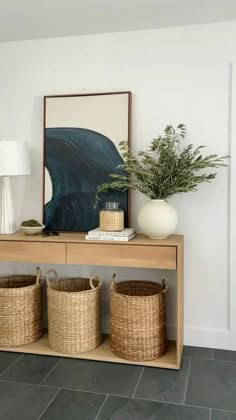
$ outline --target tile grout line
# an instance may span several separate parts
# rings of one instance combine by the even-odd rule
[[[21,354],[9,367],[8,365],[8,369],[7,367],[0,375],[0,379],[1,377],[1,376],[7,372],[12,366],[22,358],[23,358],[24,354]]]
[[[130,399],[132,398],[140,400],[156,402],[161,403],[174,405],[178,405],[183,406],[183,405],[191,407],[200,408],[209,409],[209,407],[198,406],[196,405],[186,404],[175,402],[159,400],[144,398],[146,397],[130,397],[130,396],[113,393],[106,394],[106,393],[99,392],[88,390],[79,389],[64,387],[61,388],[61,389],[70,391],[77,392],[91,393],[99,395],[105,395],[114,397],[118,397],[123,398]],[[50,387],[57,388],[56,386],[40,385],[40,387]],[[220,409],[219,409],[220,411],[222,410]]]
[[[210,408],[209,420],[211,420],[212,416],[212,409]]]
[[[186,381],[185,391],[184,393],[183,404],[185,404],[186,397],[188,384],[190,372],[191,364],[191,356],[190,358],[189,365]]]
[[[174,402],[162,400],[149,399],[142,397],[134,397],[134,399],[148,401],[170,405],[184,406],[186,407],[199,408],[208,410],[211,408],[207,407],[199,406],[197,405],[185,404],[177,402]],[[109,394],[109,395],[116,396],[116,395]],[[124,398],[128,398],[130,397],[126,397]],[[221,411],[223,410],[218,410]]]
[[[97,413],[97,414],[94,419],[95,420],[99,417],[98,416],[100,413],[108,397],[108,393],[105,398],[104,399],[104,400],[101,405]]]
[[[133,398],[135,394],[141,379],[144,369],[144,367],[143,367],[138,380],[133,393],[131,398]]]
[[[95,391],[79,389],[67,388],[58,388],[57,386],[49,385],[40,385],[32,383],[20,382],[5,380],[0,379],[0,383],[11,383],[15,384],[33,386],[37,387],[37,386],[41,387],[52,388],[59,390],[55,396],[59,393],[60,390],[66,390],[74,392],[90,393],[98,395],[104,395],[105,397],[101,407],[100,406],[99,412],[94,420],[96,420],[96,419],[102,408],[102,407],[105,403],[105,401],[108,397],[110,395],[114,397],[119,397],[127,399],[133,398],[139,400],[148,401],[172,405],[192,407],[197,408],[213,410],[211,408],[207,407],[189,404],[185,404],[176,402],[166,401],[160,400],[150,399],[143,397],[133,397],[117,394],[108,394],[100,392],[95,392]],[[229,410],[225,410],[214,408],[217,411],[221,411],[233,413],[236,413],[236,411]]]
[[[214,360],[214,349],[212,349],[212,360]]]
[[[53,367],[46,375],[41,381],[38,385],[41,385],[43,382],[49,375],[59,364],[62,360],[62,358],[59,359],[59,360]]]
[[[150,399],[143,397],[131,397],[126,395],[114,394],[116,393],[108,394],[89,390],[79,389],[64,387],[60,387],[60,388],[54,385],[39,385],[31,383],[21,382],[0,380],[1,383],[11,383],[23,385],[34,386],[44,387],[48,388],[52,388],[60,390],[66,390],[74,392],[90,393],[98,395],[110,396],[123,398],[130,399],[132,398],[140,400],[149,401],[166,404],[173,405],[193,407],[196,408],[209,409],[209,407],[200,406],[196,405],[189,404],[185,404],[177,402],[166,401],[160,400]],[[229,412],[236,413],[236,412],[227,410],[223,410],[223,411]],[[222,411],[222,410],[223,409],[216,409],[215,407],[215,410]]]
[[[76,392],[92,393],[98,395],[107,395],[107,393],[105,392],[100,392],[88,390],[86,390],[78,388],[74,388],[62,387],[61,385],[60,389],[65,390]],[[43,387],[47,387],[54,388],[58,388],[58,386],[50,385],[45,385],[43,384],[38,386]],[[123,394],[123,396],[118,394],[110,394],[112,395],[120,397],[125,397]]]
[[[3,379],[0,378],[0,383],[9,383],[22,385],[35,386],[50,388],[60,389],[59,388],[61,387],[55,386],[45,385],[41,385],[36,383],[24,382],[20,382],[11,380],[7,380]]]
[[[61,390],[61,389],[60,387],[54,396],[46,407],[42,412],[37,419],[37,420],[41,420],[39,419],[42,418],[42,416],[46,411],[55,399]]]
[[[58,388],[57,386],[51,385],[40,385],[32,383],[20,382],[5,380],[0,379],[0,383],[11,383],[21,385],[35,386],[58,389],[58,391],[62,390],[66,390],[74,392],[90,393],[98,395],[102,395],[106,396],[105,398],[106,400],[109,395],[110,395],[114,397],[119,397],[127,399],[128,399],[132,398],[129,396],[117,394],[109,394],[87,390],[79,389],[67,388]],[[134,399],[159,403],[170,405],[185,406],[189,407],[205,409],[212,410],[212,408],[190,404],[185,404],[177,402],[166,401],[153,399],[149,399],[144,397],[134,397]],[[214,408],[214,410],[219,411],[224,411],[224,412],[236,414],[236,411]],[[104,401],[105,404],[105,400]]]
[[[186,356],[183,358],[187,359],[191,359],[189,358],[196,360],[194,359],[201,360],[206,360],[211,361],[212,359],[212,357],[209,358],[196,356]]]
[[[216,408],[211,408],[211,410],[219,411],[233,414],[236,414],[236,411],[222,409]]]
[[[236,361],[235,359],[235,361],[231,360],[217,359],[214,358],[214,360],[213,358],[214,362],[219,362],[230,363],[234,363],[235,365]],[[213,360],[211,359],[206,359],[209,360]]]

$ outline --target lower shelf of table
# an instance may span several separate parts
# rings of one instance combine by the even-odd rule
[[[177,359],[176,342],[174,341],[169,341],[167,351],[164,356],[158,359],[150,361],[135,362],[119,358],[111,350],[110,344],[110,340],[109,336],[104,336],[101,345],[97,348],[91,351],[85,353],[73,354],[66,354],[58,353],[51,349],[48,344],[48,337],[46,332],[37,342],[27,345],[19,347],[11,348],[1,348],[0,346],[0,351],[4,351],[44,355],[57,356],[90,360],[103,361],[117,363],[131,364],[164,368],[174,369],[178,369]]]

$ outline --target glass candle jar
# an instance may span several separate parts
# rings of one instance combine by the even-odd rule
[[[120,231],[124,229],[124,214],[123,210],[119,207],[119,203],[117,202],[106,202],[105,204],[105,208],[101,209],[99,216],[100,222],[99,221],[100,228],[101,230],[106,231]]]

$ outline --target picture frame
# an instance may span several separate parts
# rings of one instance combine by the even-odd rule
[[[99,212],[107,201],[119,202],[124,212],[125,227],[129,227],[129,192],[113,191],[101,194],[99,201],[95,204],[96,190],[98,186],[110,180],[109,175],[122,170],[117,168],[123,161],[119,149],[119,142],[126,140],[130,146],[131,136],[131,91],[115,92],[44,96],[44,151],[43,174],[43,221],[48,231],[87,232],[99,226]]]

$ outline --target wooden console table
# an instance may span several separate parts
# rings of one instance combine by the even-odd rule
[[[60,356],[120,363],[135,364],[166,368],[179,369],[181,360],[183,344],[183,236],[179,235],[172,236],[164,240],[155,240],[149,239],[142,235],[138,235],[132,240],[128,242],[104,242],[86,241],[84,234],[70,233],[62,233],[58,236],[49,237],[29,236],[18,233],[10,235],[0,235],[0,261],[11,262],[63,264],[93,265],[106,266],[164,269],[176,270],[176,297],[177,301],[176,322],[176,341],[168,342],[168,349],[165,355],[157,360],[146,362],[134,362],[118,358],[110,349],[109,337],[104,337],[102,344],[96,349],[86,353],[69,355],[59,354],[49,348],[46,333],[37,343],[15,348],[0,348],[3,351],[7,351]]]

